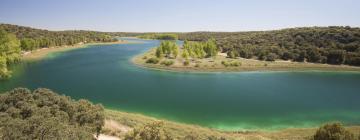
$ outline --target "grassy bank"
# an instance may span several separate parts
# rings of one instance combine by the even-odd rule
[[[360,67],[344,65],[335,65],[323,64],[300,62],[284,61],[278,60],[270,62],[271,61],[263,61],[252,59],[248,59],[240,58],[232,59],[227,57],[226,54],[218,53],[216,57],[212,58],[194,59],[188,59],[189,64],[184,66],[185,59],[180,56],[176,58],[163,58],[159,59],[160,62],[156,64],[150,63],[145,63],[148,59],[156,57],[155,54],[156,49],[152,49],[144,53],[136,56],[132,60],[133,63],[139,66],[147,68],[162,70],[176,71],[185,72],[232,72],[255,71],[353,71],[360,72]],[[165,61],[173,61],[174,63],[169,66],[163,65],[160,63]],[[179,49],[179,54],[182,54],[183,49]]]
[[[30,61],[38,60],[42,59],[47,56],[47,55],[51,53],[67,51],[75,49],[84,48],[91,45],[111,44],[125,44],[129,43],[128,41],[120,40],[116,42],[100,43],[93,43],[81,44],[69,46],[53,47],[48,48],[44,48],[36,50],[29,52],[25,52],[22,57],[23,60]]]
[[[318,128],[295,128],[287,129],[276,131],[237,131],[239,132],[221,131],[217,130],[199,126],[179,123],[165,120],[160,120],[155,118],[149,117],[143,115],[112,110],[106,110],[105,114],[107,122],[104,131],[105,134],[110,135],[114,135],[121,138],[125,136],[125,134],[129,132],[134,128],[140,127],[150,123],[161,121],[163,122],[163,126],[166,132],[167,132],[173,137],[177,139],[184,139],[184,137],[189,136],[196,137],[197,139],[222,138],[229,139],[252,140],[277,140],[281,139],[302,140],[307,140],[311,138],[314,134]],[[360,131],[360,126],[352,126],[346,128],[357,136]]]

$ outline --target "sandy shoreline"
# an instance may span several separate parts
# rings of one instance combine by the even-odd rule
[[[120,40],[116,42],[92,43],[80,44],[69,46],[54,47],[44,48],[36,50],[30,52],[26,52],[22,54],[22,59],[27,61],[31,61],[43,59],[45,57],[49,54],[51,53],[58,52],[68,51],[70,50],[84,48],[92,45],[113,44],[125,44],[129,43],[128,41]]]

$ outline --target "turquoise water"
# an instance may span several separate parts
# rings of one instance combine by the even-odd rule
[[[332,72],[253,72],[231,73],[182,73],[151,70],[140,68],[131,64],[130,60],[133,56],[145,51],[159,44],[156,40],[142,40],[143,44],[96,45],[86,48],[78,49],[63,53],[57,53],[41,61],[24,63],[14,66],[14,77],[8,81],[0,82],[0,91],[5,91],[17,87],[27,87],[33,89],[41,87],[49,88],[77,99],[84,98],[97,103],[101,103],[107,108],[123,110],[186,123],[226,130],[259,129],[274,129],[294,127],[311,127],[326,122],[338,120],[348,124],[360,125],[360,73]]]

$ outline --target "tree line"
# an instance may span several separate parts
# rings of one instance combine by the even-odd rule
[[[5,79],[11,77],[11,71],[8,70],[8,66],[15,63],[20,61],[21,51],[29,51],[41,48],[62,46],[67,45],[73,45],[81,43],[102,42],[109,42],[118,41],[114,36],[133,35],[137,35],[139,34],[123,33],[112,33],[89,31],[52,31],[37,29],[26,27],[14,25],[6,24],[0,24],[0,79]]]
[[[78,32],[77,30],[71,31],[52,31],[30,28],[31,27],[26,27],[14,25],[6,24],[0,24],[0,28],[4,30],[9,33],[15,34],[18,39],[20,40],[21,44],[21,49],[26,51],[41,48],[53,46],[75,45],[76,44],[80,43],[103,42],[109,42],[116,41],[112,34],[103,32],[87,31],[79,30]]]
[[[139,37],[137,38],[148,39],[164,40],[176,40],[178,39],[178,35],[177,34],[163,33],[145,33],[136,37]]]
[[[317,27],[295,28],[271,31],[236,32],[203,32],[183,33],[179,33],[179,40],[204,41],[210,38],[215,38],[218,48],[222,52],[227,53],[229,57],[234,58],[238,57],[272,61],[278,59],[295,61],[300,62],[325,63],[330,64],[343,64],[360,66],[360,28],[342,27],[335,26],[331,27]]]
[[[48,89],[38,89],[31,91],[25,88],[17,88],[13,90],[2,94],[0,94],[0,137],[5,140],[18,139],[37,139],[41,140],[54,139],[94,139],[94,135],[99,135],[103,127],[105,118],[104,109],[100,104],[95,105],[86,100],[80,100],[76,101],[67,96],[62,96]]]

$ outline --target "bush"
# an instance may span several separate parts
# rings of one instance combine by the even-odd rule
[[[237,67],[242,65],[241,62],[233,61],[234,62],[229,61],[231,62],[223,61],[220,63],[226,67],[230,67],[228,66],[233,67]]]
[[[266,61],[275,61],[275,60],[278,56],[277,55],[273,53],[269,53],[266,57]]]
[[[173,139],[165,130],[163,127],[164,122],[155,122],[146,125],[142,127],[133,129],[132,131],[126,134],[125,139],[126,140],[169,140]]]
[[[223,61],[220,63],[226,67],[230,66],[229,65],[229,63],[225,61]]]
[[[334,123],[330,124],[327,124],[319,128],[316,132],[314,136],[314,140],[353,140],[355,139],[353,134],[348,131],[343,127],[341,123]]]
[[[170,60],[164,60],[166,61],[162,61],[161,64],[166,66],[170,66],[174,64],[174,61]]]
[[[104,124],[104,108],[100,105],[94,105],[86,100],[82,100],[76,101],[66,96],[61,96],[47,89],[37,89],[32,92],[30,90],[23,88],[18,88],[0,95],[0,135],[1,139],[94,139],[93,135],[96,134],[96,135],[100,134],[101,129]]]
[[[146,63],[156,64],[159,63],[159,59],[155,58],[151,58],[147,60]]]
[[[189,60],[185,60],[183,63],[184,66],[188,66],[190,63],[190,61]]]

